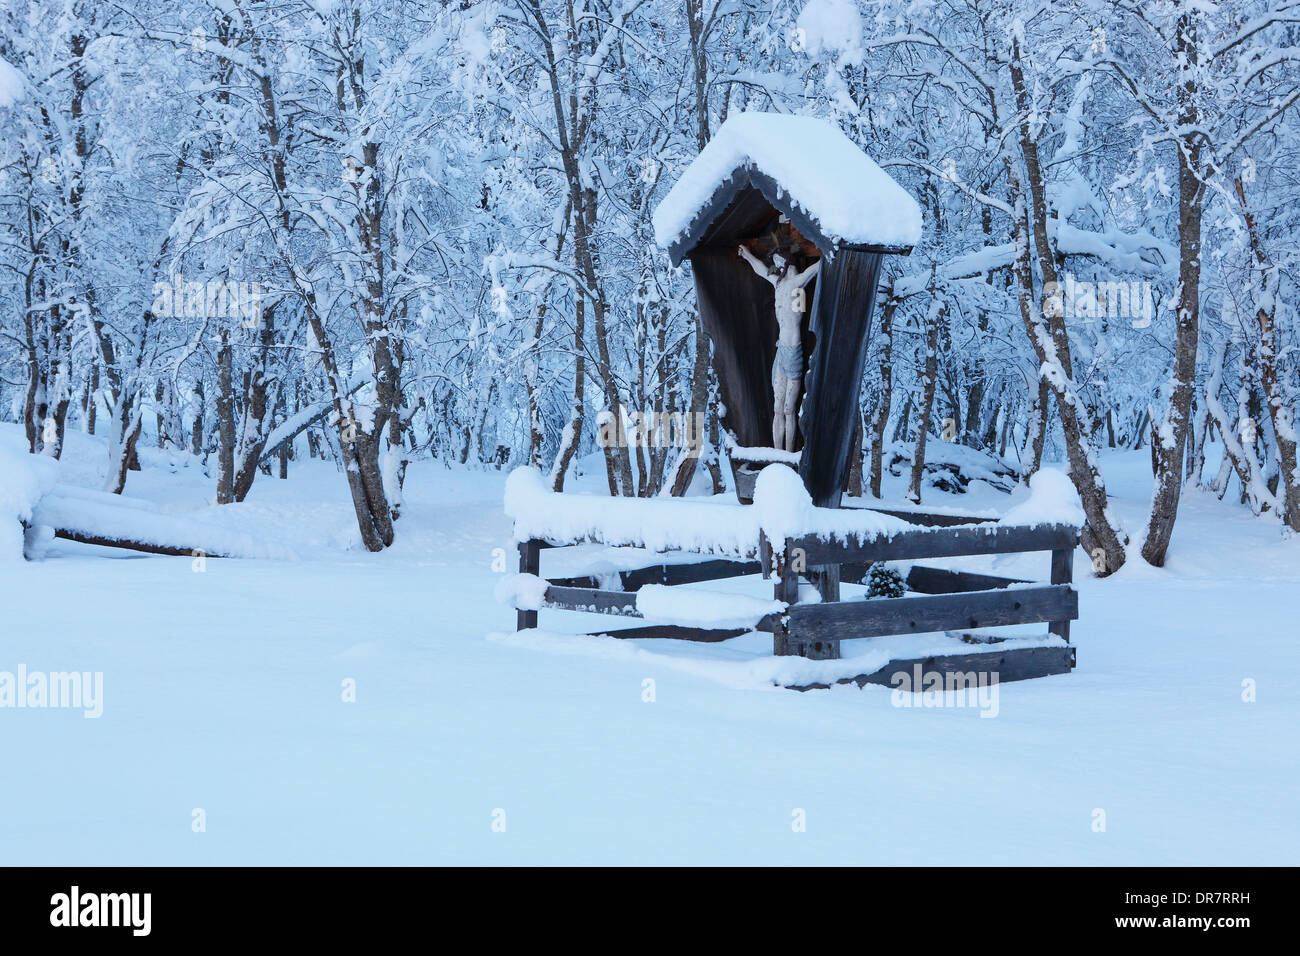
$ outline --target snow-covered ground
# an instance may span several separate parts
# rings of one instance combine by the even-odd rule
[[[501,551],[514,571],[510,525],[502,510],[505,474],[413,463],[397,545],[379,556],[358,550],[344,482],[330,465],[298,462],[288,482],[259,476],[249,501],[226,511],[231,525],[272,539],[292,560],[234,560],[151,557],[57,542],[43,562],[0,563],[0,670],[103,672],[102,717],[70,709],[0,709],[0,864],[297,863],[888,863],[1094,864],[1293,863],[1300,852],[1300,824],[1295,822],[1300,686],[1294,655],[1300,543],[1235,505],[1192,492],[1183,505],[1166,570],[1134,560],[1110,580],[1092,580],[1079,554],[1078,668],[1071,675],[999,686],[996,707],[896,707],[886,687],[794,693],[746,677],[742,663],[771,644],[760,636],[704,647],[509,634],[515,614],[493,600]],[[126,493],[173,512],[205,508],[214,486],[191,458],[144,452],[145,471],[131,474]],[[1151,493],[1147,451],[1104,460],[1116,511],[1138,531]],[[94,442],[73,434],[60,479],[98,488]],[[974,483],[968,496],[928,495],[927,504],[1003,512],[1018,501]],[[543,629],[577,631],[609,621],[543,610]],[[1046,555],[983,563],[982,567],[1046,575]],[[0,426],[0,443],[17,439],[13,426]],[[1242,700],[1246,680],[1255,682],[1256,701]]]

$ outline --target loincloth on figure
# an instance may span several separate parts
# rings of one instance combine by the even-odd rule
[[[786,345],[778,343],[774,368],[779,373],[788,380],[797,382],[802,378],[803,370],[803,356],[801,343]]]

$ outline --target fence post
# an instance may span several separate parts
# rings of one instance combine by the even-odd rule
[[[540,549],[537,539],[529,539],[518,544],[519,562],[519,572],[538,575],[540,570]],[[526,610],[518,609],[517,614],[517,630],[536,628],[538,623],[538,612],[534,610]]]
[[[1074,555],[1074,546],[1064,549],[1052,550],[1050,584],[1072,584],[1072,575]],[[1068,643],[1070,639],[1070,620],[1049,622],[1049,633],[1054,634],[1063,638]]]
[[[788,627],[774,634],[774,656],[801,656],[813,659],[840,659],[840,640],[822,637],[815,639],[788,632]],[[791,606],[798,602],[799,582],[799,572],[795,568],[795,556],[802,550],[796,546],[794,539],[786,539],[779,577],[774,588],[774,598]],[[840,565],[834,564],[803,569],[820,592],[824,603],[839,601]]]
[[[786,539],[779,557],[774,547],[771,552],[772,562],[775,566],[776,578],[774,584],[774,599],[789,605],[795,604],[798,599],[799,576],[793,569],[791,539]],[[775,656],[796,656],[797,652],[793,647],[789,636],[784,628],[773,635],[774,645],[773,652]]]

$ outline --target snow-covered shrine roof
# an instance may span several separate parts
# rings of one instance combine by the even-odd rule
[[[805,237],[826,252],[847,248],[906,253],[920,240],[922,219],[919,203],[832,123],[814,117],[748,111],[731,116],[689,166],[652,215],[656,241],[678,262],[695,247],[711,239],[730,241],[738,223],[727,221],[746,218],[746,194],[759,193],[766,204],[784,213]]]

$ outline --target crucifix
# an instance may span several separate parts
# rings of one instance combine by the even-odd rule
[[[755,273],[773,286],[775,311],[778,327],[777,351],[772,371],[774,409],[772,429],[773,447],[779,450],[793,451],[796,437],[796,414],[802,386],[803,368],[801,321],[806,308],[806,296],[804,288],[819,272],[820,259],[800,272],[779,253],[774,254],[772,267],[767,265],[742,244],[737,252],[751,267]]]

